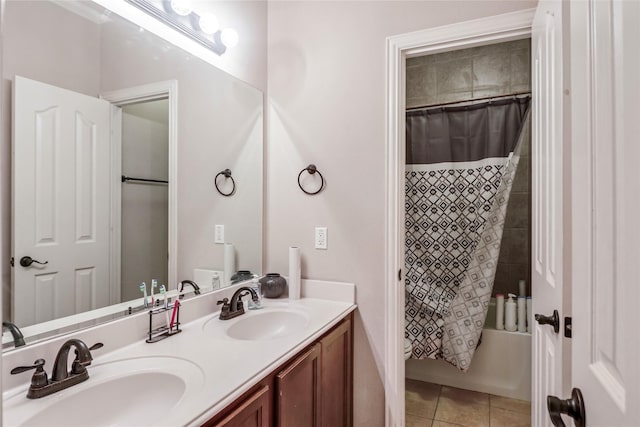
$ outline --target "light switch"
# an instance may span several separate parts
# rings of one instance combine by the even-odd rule
[[[315,249],[321,249],[326,250],[328,247],[328,234],[327,227],[316,227],[315,230]]]
[[[224,236],[224,225],[215,225],[215,234],[214,243],[219,244],[223,244],[225,243]]]

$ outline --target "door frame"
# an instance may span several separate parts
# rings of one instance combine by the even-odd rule
[[[531,37],[532,23],[535,9],[526,9],[518,11],[390,37],[386,41],[387,58],[386,89],[386,161],[385,224],[385,367],[384,387],[385,391],[385,426],[392,427],[404,425],[405,366],[404,361],[404,295],[403,276],[398,272],[404,270],[404,201],[405,149],[405,113],[406,107],[405,94],[406,58]]]
[[[178,105],[178,80],[169,80],[102,93],[99,97],[108,101],[116,108],[112,109],[111,158],[111,182],[119,182],[121,171],[121,109],[117,107],[135,103],[164,99],[168,100],[168,224],[168,284],[177,283],[177,199]],[[120,302],[121,290],[120,284],[121,278],[121,236],[120,232],[121,220],[121,185],[114,185],[111,190],[111,218],[112,232],[110,238],[111,247],[110,256],[111,273],[110,278],[110,295],[112,304]]]

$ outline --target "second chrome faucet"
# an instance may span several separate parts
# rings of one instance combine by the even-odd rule
[[[250,294],[252,299],[255,303],[258,303],[260,299],[255,289],[244,286],[236,290],[232,296],[230,302],[228,298],[226,298],[217,302],[218,305],[223,304],[219,318],[222,320],[229,320],[245,313],[242,297]]]

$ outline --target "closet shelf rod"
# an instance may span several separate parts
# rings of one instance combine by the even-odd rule
[[[152,179],[140,178],[130,177],[123,175],[122,174],[121,181],[123,183],[132,181],[154,183],[168,184],[168,180],[160,180]]]

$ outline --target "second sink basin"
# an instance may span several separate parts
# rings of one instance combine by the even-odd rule
[[[309,323],[309,318],[307,314],[302,311],[285,308],[266,307],[260,310],[252,311],[248,311],[244,314],[234,319],[221,321],[217,317],[210,320],[204,325],[204,329],[216,334],[221,334],[226,337],[237,340],[253,341],[258,340],[271,340],[285,337],[303,332]]]

